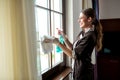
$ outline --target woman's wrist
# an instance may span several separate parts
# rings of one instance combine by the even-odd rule
[[[68,38],[65,38],[64,40],[65,42],[68,41]]]
[[[55,45],[59,45],[58,46],[62,43],[59,42]]]
[[[68,40],[67,35],[64,35],[64,40],[67,41]]]

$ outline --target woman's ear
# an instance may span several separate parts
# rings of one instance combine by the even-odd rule
[[[90,16],[88,19],[88,22],[92,22],[92,18]]]

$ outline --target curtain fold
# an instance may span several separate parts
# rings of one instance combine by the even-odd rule
[[[41,80],[41,77],[38,77],[37,74],[37,64],[36,59],[37,61],[36,48],[36,35],[35,31],[34,6],[34,0],[0,0],[0,38],[1,36],[0,43],[0,80],[37,80],[37,79]]]
[[[3,80],[7,79],[8,80],[13,80],[14,76],[13,73],[14,75],[13,71],[14,73],[13,67],[12,63],[13,65],[13,61],[12,48],[13,50],[12,45],[12,40],[11,35],[12,37],[11,32],[10,19],[10,15],[9,6],[10,6],[8,2],[1,0],[0,1],[0,79]],[[7,74],[7,78],[6,76]]]

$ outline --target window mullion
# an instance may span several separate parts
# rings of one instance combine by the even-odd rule
[[[49,0],[49,15],[50,27],[50,35],[52,35],[52,30],[51,21],[52,23],[51,18],[51,0]],[[52,51],[50,54],[50,66],[52,69]]]

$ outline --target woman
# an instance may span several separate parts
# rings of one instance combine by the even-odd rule
[[[62,31],[58,30],[58,31],[64,38],[64,39],[66,46],[62,45],[56,37],[53,41],[53,43],[54,43],[59,46],[63,50],[65,54],[72,58],[73,58],[74,62],[73,71],[73,79],[76,80],[94,80],[94,71],[93,64],[91,62],[91,55],[94,48],[96,48],[97,51],[100,51],[102,47],[102,28],[99,21],[96,18],[96,16],[94,10],[91,8],[89,8],[84,10],[80,13],[78,21],[80,26],[80,27],[82,30],[78,35],[76,39],[73,44],[73,46],[70,42],[66,36]],[[48,41],[49,43],[49,40]]]

